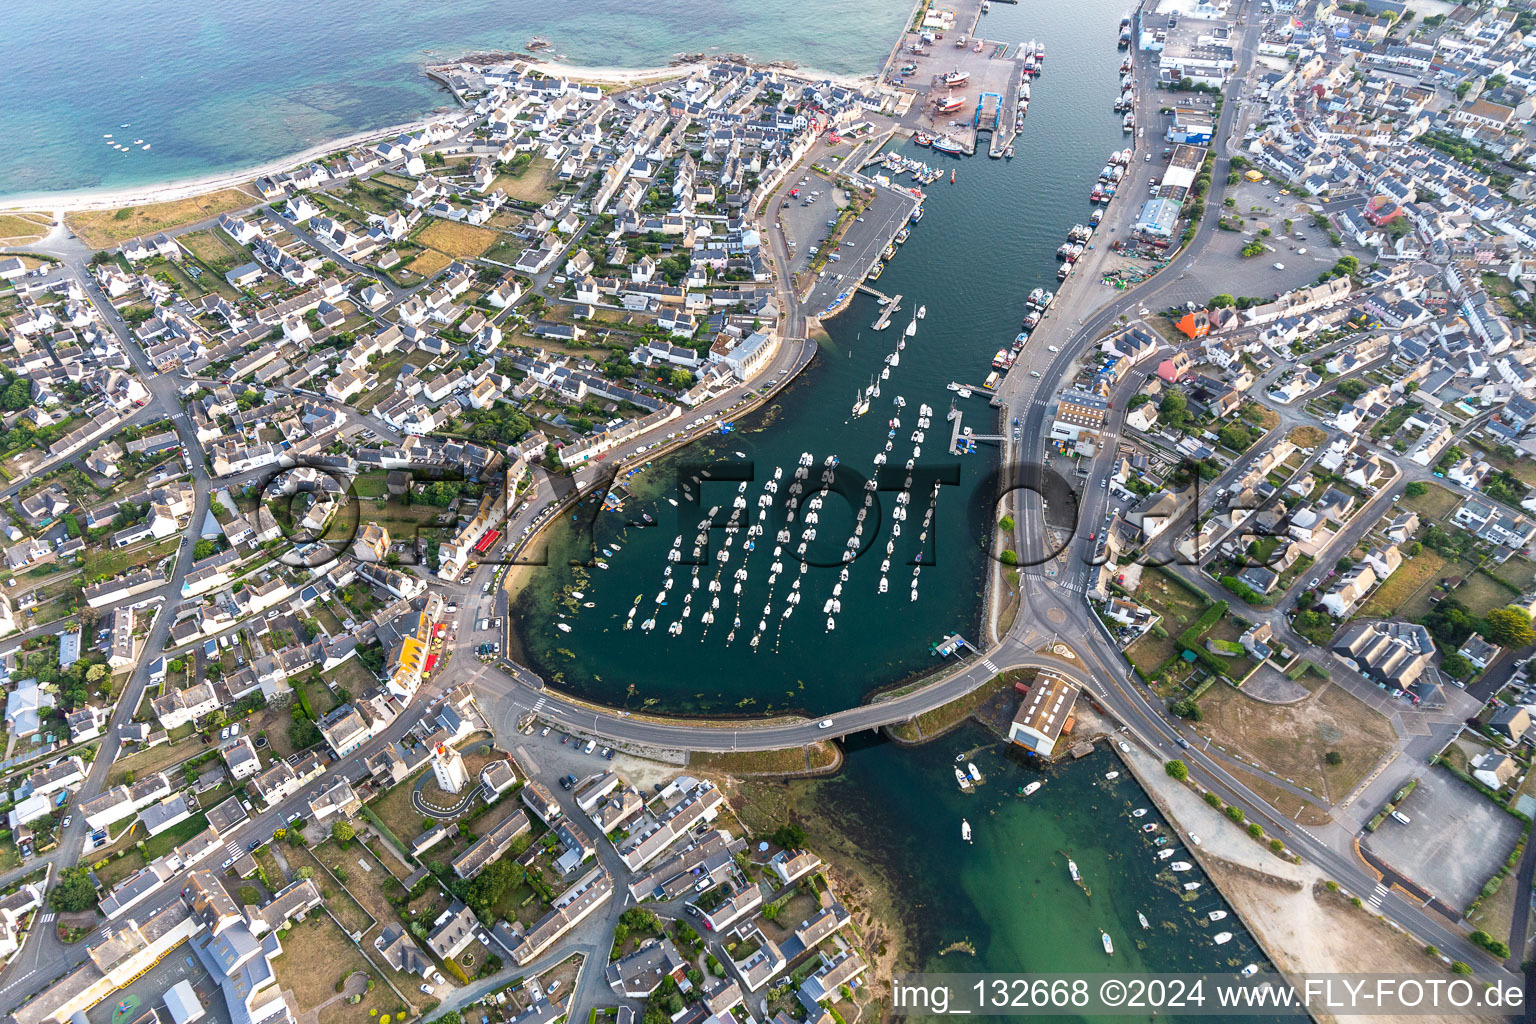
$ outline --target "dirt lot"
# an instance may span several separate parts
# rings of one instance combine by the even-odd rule
[[[203,195],[162,203],[104,211],[78,211],[66,215],[66,224],[88,245],[94,248],[106,248],[134,237],[175,228],[217,216],[221,213],[247,208],[257,204],[260,200],[251,192],[239,188],[221,190]]]
[[[1329,806],[1338,802],[1388,753],[1396,738],[1389,721],[1334,685],[1324,686],[1302,702],[1284,706],[1263,704],[1230,687],[1217,684],[1199,702],[1205,719],[1195,728],[1227,750],[1258,763],[1295,784],[1308,788]],[[1323,761],[1329,750],[1343,754],[1343,764],[1328,767]]]
[[[498,233],[492,230],[446,220],[434,220],[415,236],[418,242],[453,257],[462,258],[478,256],[498,240]]]
[[[1416,615],[1423,615],[1428,609],[1428,596],[1446,573],[1447,559],[1431,549],[1425,547],[1419,554],[1405,561],[1371,596],[1358,613],[1359,618],[1383,618],[1399,615],[1411,618],[1416,616],[1409,608],[1422,608]]]
[[[1422,773],[1418,786],[1399,808],[1412,822],[1406,826],[1390,818],[1364,840],[1366,847],[1417,883],[1455,907],[1465,909],[1509,855],[1520,836],[1520,822],[1440,766],[1435,766]]]

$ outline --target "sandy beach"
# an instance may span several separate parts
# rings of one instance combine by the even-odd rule
[[[337,151],[385,139],[422,128],[436,118],[459,108],[441,107],[410,122],[369,130],[321,143],[295,154],[275,159],[258,166],[162,183],[149,183],[118,188],[0,197],[0,211],[31,211],[51,213],[55,219],[70,211],[110,209],[172,201],[246,184],[264,175],[286,171]],[[654,68],[587,67],[540,60],[536,55],[506,54],[507,62],[523,61],[543,74],[604,85],[641,85],[689,75],[708,66],[706,61]],[[795,69],[794,74],[817,80],[825,79],[844,85],[867,83],[870,79],[828,74],[810,69]],[[449,67],[458,60],[432,66]]]

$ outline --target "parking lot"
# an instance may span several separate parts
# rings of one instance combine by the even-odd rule
[[[1388,817],[1374,833],[1367,833],[1363,841],[1365,848],[1453,907],[1465,908],[1509,856],[1520,836],[1520,822],[1438,765],[1422,774],[1418,786],[1398,809],[1411,820],[1407,825]]]
[[[883,250],[901,228],[906,225],[917,202],[913,197],[886,189],[876,188],[870,206],[847,227],[833,255],[825,265],[806,304],[813,310],[827,309],[858,284],[883,254]],[[787,239],[795,245],[790,263],[792,272],[798,275],[806,271],[825,242],[830,226],[849,203],[848,194],[820,175],[809,172],[794,183],[801,192],[777,213]]]
[[[790,262],[790,272],[798,274],[806,270],[813,256],[810,250],[823,244],[829,228],[827,222],[836,219],[840,210],[847,205],[847,194],[822,176],[813,172],[804,175],[794,183],[800,195],[786,200],[787,204],[778,210],[778,218],[787,239],[795,245]]]
[[[1280,196],[1272,184],[1244,182],[1231,190],[1236,206],[1222,211],[1227,218],[1240,217],[1244,223],[1241,231],[1218,230],[1212,233],[1209,244],[1170,293],[1170,305],[1182,305],[1185,301],[1202,303],[1215,293],[1258,297],[1267,300],[1279,293],[1316,283],[1319,274],[1332,267],[1344,250],[1330,245],[1326,231],[1313,226],[1310,212],[1295,201],[1295,197]],[[1255,239],[1270,247],[1261,256],[1243,257],[1240,250]],[[1291,233],[1285,234],[1284,221],[1292,219]],[[1259,232],[1267,227],[1272,234],[1261,238]]]

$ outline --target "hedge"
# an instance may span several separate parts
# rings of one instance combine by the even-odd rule
[[[1184,647],[1193,648],[1200,637],[1225,615],[1229,607],[1228,602],[1223,600],[1214,603],[1187,629],[1180,636],[1177,642]]]

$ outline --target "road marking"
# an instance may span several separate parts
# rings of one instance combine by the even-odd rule
[[[989,672],[996,673],[999,671],[996,665],[988,658],[982,658],[981,663]]]
[[[1391,891],[1386,887],[1378,882],[1375,887],[1368,901],[1372,906],[1379,909],[1384,897]]]

